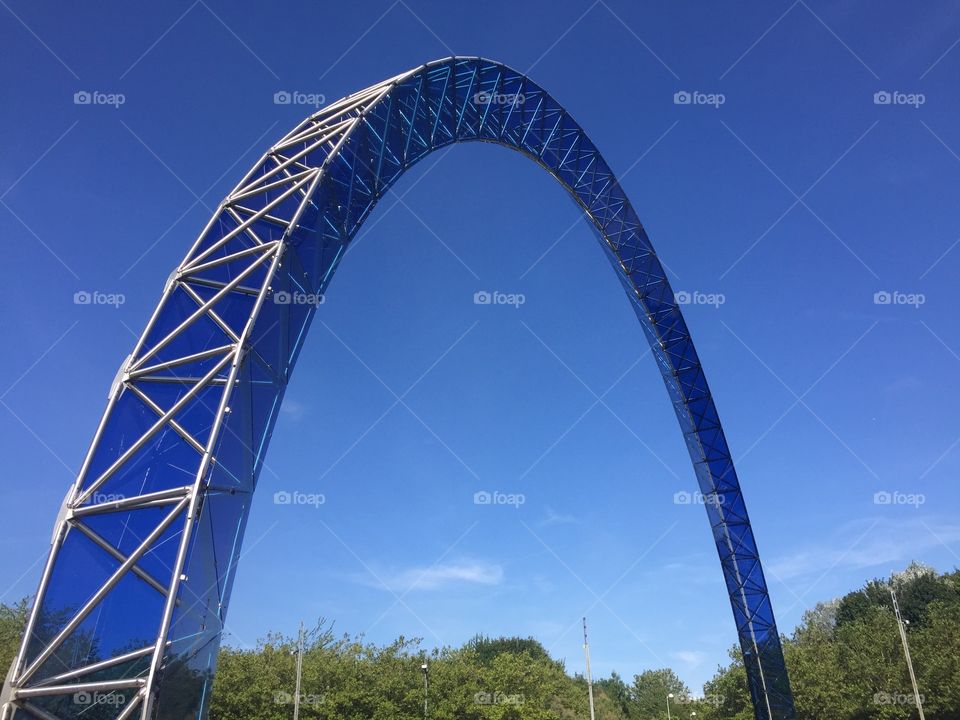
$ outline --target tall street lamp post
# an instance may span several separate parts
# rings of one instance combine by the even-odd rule
[[[424,720],[428,720],[428,694],[429,682],[428,678],[429,668],[427,659],[425,658],[421,666],[421,669],[423,673],[424,681],[424,703],[423,707],[424,711]]]

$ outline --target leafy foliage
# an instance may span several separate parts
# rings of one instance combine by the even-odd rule
[[[907,720],[918,716],[892,603],[891,586],[896,590],[927,720],[953,720],[960,717],[960,594],[960,571],[939,575],[933,569],[914,562],[905,571],[887,579],[877,579],[835,601],[820,604],[806,613],[802,622],[790,638],[784,638],[784,652],[799,716],[804,720]],[[747,720],[752,717],[739,649],[732,649],[730,666],[721,668],[705,688],[706,697],[721,698],[701,716],[707,720]]]

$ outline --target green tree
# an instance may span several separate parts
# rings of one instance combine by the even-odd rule
[[[949,603],[938,601],[927,607],[926,621],[923,627],[910,633],[910,641],[920,688],[924,698],[925,715],[932,720],[943,720],[960,717],[960,618],[960,602]]]
[[[703,716],[705,720],[753,720],[754,716],[741,651],[737,645],[729,649],[730,664],[725,667],[720,667],[712,679],[705,684],[704,689]]]
[[[4,604],[0,605],[0,665],[3,669],[4,675],[14,660],[19,649],[30,607],[30,598],[24,598],[10,606]]]
[[[634,716],[631,714],[633,707],[631,690],[618,673],[614,671],[609,678],[599,680],[594,683],[595,690],[601,692],[612,703],[613,707],[617,713],[624,718],[630,718]]]
[[[669,695],[674,696],[668,700],[673,704],[679,704],[686,701],[690,698],[689,688],[680,680],[672,669],[666,668],[654,670],[648,670],[634,677],[633,685],[631,689],[633,713],[638,718],[658,719],[667,717],[667,704]]]

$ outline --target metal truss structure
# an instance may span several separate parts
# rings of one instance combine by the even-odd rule
[[[515,149],[538,163],[559,181],[591,220],[647,336],[669,392],[698,478],[729,594],[757,719],[787,720],[795,716],[781,645],[741,490],[705,376],[668,279],[635,212],[611,170],[582,129],[550,95],[522,74],[484,58],[453,57],[421,66],[349,96],[318,111],[276,142],[231,191],[166,284],[159,304],[132,353],[121,366],[87,456],[62,505],[24,639],[4,687],[3,719],[63,720],[85,718],[161,720],[206,717],[212,680],[248,511],[280,403],[312,317],[348,245],[381,196],[412,165],[436,149],[456,142],[485,141]]]

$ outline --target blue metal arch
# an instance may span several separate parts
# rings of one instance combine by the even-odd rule
[[[485,141],[512,148],[536,161],[560,182],[590,218],[644,329],[672,400],[697,475],[722,566],[758,720],[786,720],[796,717],[780,642],[758,554],[734,466],[702,368],[665,273],[638,218],[613,173],[585,133],[552,97],[521,73],[482,58],[454,57],[430,63],[356,93],[312,115],[272,147],[227,197],[167,283],[159,305],[132,354],[124,362],[86,459],[60,513],[25,640],[5,686],[4,718],[23,713],[45,719],[83,717],[87,709],[76,695],[103,693],[99,709],[120,720],[204,716],[246,518],[282,396],[317,304],[352,238],[384,192],[413,164],[440,147],[456,142]]]

